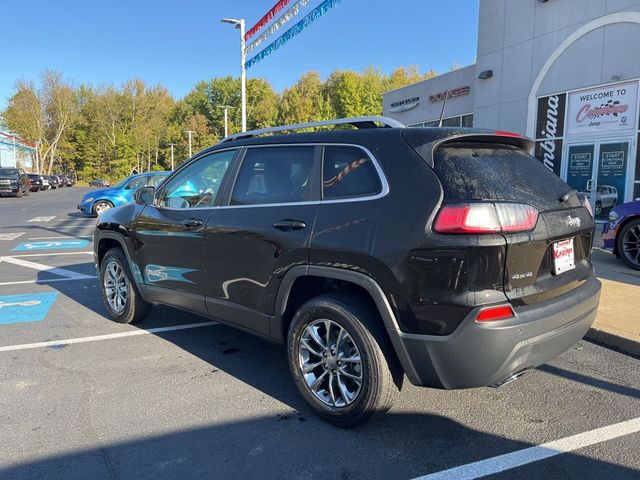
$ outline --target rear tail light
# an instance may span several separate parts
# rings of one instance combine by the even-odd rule
[[[446,205],[440,210],[434,225],[434,230],[439,233],[476,234],[503,233],[512,233],[532,230],[536,225],[538,217],[538,211],[533,207],[524,204],[479,202],[464,204]]]
[[[593,212],[589,198],[586,196],[582,196],[582,204],[589,212],[592,217],[594,216],[593,213]]]
[[[512,137],[522,137],[522,135],[518,133],[505,131],[496,131],[493,133],[497,136]]]
[[[496,321],[514,317],[515,313],[510,305],[504,305],[500,306],[486,308],[480,311],[476,317],[476,322],[481,322]]]

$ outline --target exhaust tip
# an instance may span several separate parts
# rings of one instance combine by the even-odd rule
[[[489,387],[494,388],[499,388],[518,379],[520,377],[526,372],[526,368],[522,370],[513,374],[502,380],[491,385],[489,385]]]

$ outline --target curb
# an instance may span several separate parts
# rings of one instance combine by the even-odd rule
[[[620,351],[631,354],[636,356],[640,356],[640,342],[629,338],[624,337],[601,330],[590,328],[585,337],[588,339],[593,340]]]

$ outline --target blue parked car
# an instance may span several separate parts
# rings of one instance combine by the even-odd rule
[[[602,237],[604,242],[604,249],[614,254],[625,262],[630,267],[640,271],[640,199],[636,199],[636,201],[622,204],[615,206],[609,214],[609,221],[604,226]]]
[[[77,207],[83,213],[89,215],[98,216],[105,211],[111,208],[123,205],[133,201],[135,192],[140,188],[146,186],[158,186],[173,172],[165,171],[153,172],[131,175],[110,188],[92,191],[86,193]]]

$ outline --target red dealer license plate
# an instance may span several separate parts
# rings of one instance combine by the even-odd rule
[[[554,250],[553,252],[554,256],[554,260],[555,274],[557,275],[575,268],[574,243],[574,238],[564,240],[553,244]]]

